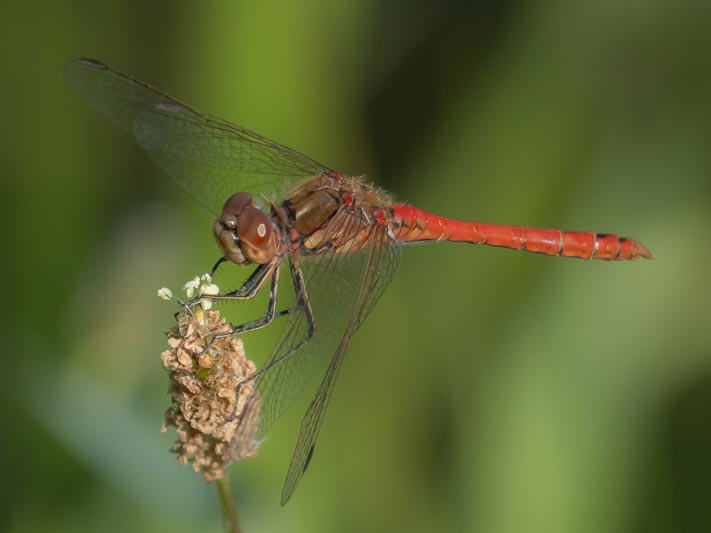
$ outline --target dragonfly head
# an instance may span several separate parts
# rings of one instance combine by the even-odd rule
[[[277,236],[270,216],[258,208],[252,194],[241,192],[230,197],[224,205],[221,215],[214,224],[214,233],[218,243],[226,259],[240,265],[246,265],[251,263],[262,264],[270,262],[276,253],[277,241]]]

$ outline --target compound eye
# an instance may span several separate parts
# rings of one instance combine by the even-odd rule
[[[264,250],[271,244],[273,230],[271,220],[268,215],[259,209],[251,207],[245,207],[238,218],[238,229],[240,239],[256,249]]]
[[[236,217],[240,215],[246,207],[255,207],[255,203],[252,194],[245,192],[240,192],[230,197],[224,205],[222,211],[223,215]]]

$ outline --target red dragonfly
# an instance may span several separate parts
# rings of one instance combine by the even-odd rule
[[[280,415],[292,404],[319,368],[326,368],[319,387],[305,415],[282,492],[282,506],[290,499],[310,461],[326,408],[350,340],[391,281],[400,260],[402,242],[449,241],[497,246],[555,256],[610,260],[651,259],[651,253],[637,241],[615,235],[466,222],[437,216],[409,205],[394,204],[387,193],[358,178],[347,177],[291,149],[241,127],[199,111],[142,82],[92,59],[77,59],[65,67],[66,81],[90,106],[133,135],[139,144],[177,183],[215,215],[214,233],[222,255],[215,268],[225,261],[257,267],[240,288],[217,298],[250,299],[268,282],[271,290],[266,316],[234,328],[233,335],[267,326],[275,317],[287,315],[287,323],[262,369],[251,378],[256,381],[253,394],[261,396],[260,419],[256,439],[260,439]],[[286,261],[295,292],[295,302],[290,309],[276,312],[279,274]]]

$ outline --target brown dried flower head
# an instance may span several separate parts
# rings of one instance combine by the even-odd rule
[[[230,336],[216,338],[206,353],[202,353],[215,334],[232,332],[232,326],[219,316],[219,311],[210,308],[210,300],[203,300],[191,308],[182,307],[176,326],[167,332],[169,349],[161,354],[163,366],[169,373],[172,404],[167,410],[161,431],[165,432],[170,425],[176,427],[177,439],[172,448],[181,464],[192,463],[194,471],[203,473],[206,483],[225,476],[229,465],[234,461],[255,456],[258,443],[254,437],[258,425],[260,401],[259,397],[250,399],[248,412],[244,412],[246,401],[253,389],[253,381],[244,381],[255,373],[255,364],[246,358],[241,339]],[[217,288],[206,275],[188,283],[185,288],[190,298],[195,288],[202,294],[217,294]],[[161,289],[158,296],[169,300],[173,295],[166,289]]]

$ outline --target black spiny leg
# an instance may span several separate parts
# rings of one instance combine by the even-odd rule
[[[297,348],[301,346],[304,342],[308,340],[313,336],[315,328],[315,322],[307,291],[304,284],[302,272],[297,260],[295,265],[293,260],[289,262],[291,276],[296,295],[296,300],[295,307],[300,306],[303,308],[307,322],[307,335],[303,342],[298,344]]]
[[[269,273],[275,268],[275,264],[264,264],[258,266],[249,277],[238,289],[222,295],[199,295],[194,297],[187,302],[182,304],[189,309],[202,300],[220,301],[221,300],[244,300],[253,298],[260,290],[267,278]],[[213,275],[221,263],[225,261],[222,257],[215,265],[210,276]]]
[[[296,295],[296,300],[294,306],[276,314],[276,316],[281,316],[290,313],[299,308],[302,308],[307,322],[307,329],[306,336],[300,341],[292,346],[285,352],[274,357],[274,359],[267,361],[264,367],[242,381],[237,385],[235,393],[235,406],[232,413],[231,420],[234,419],[238,409],[238,400],[242,388],[248,383],[259,377],[270,369],[288,358],[313,337],[315,330],[315,322],[309,299],[304,285],[303,278],[300,267],[290,260],[290,272]],[[254,399],[251,395],[243,409],[244,413],[249,407],[249,403]]]
[[[214,335],[205,347],[198,355],[204,355],[217,339],[261,328],[269,324],[275,316],[280,316],[287,314],[289,310],[274,313],[276,302],[276,293],[278,282],[278,276],[281,264],[277,262],[258,266],[240,288],[223,295],[198,295],[185,305],[190,306],[201,300],[219,301],[224,300],[244,300],[251,299],[257,294],[264,284],[270,273],[272,274],[272,279],[269,304],[266,317],[251,321],[240,326],[234,327],[232,332]],[[222,262],[218,261],[216,268]]]
[[[224,257],[220,257],[213,267],[210,273],[210,277],[213,278],[221,264],[227,261],[228,260]]]
[[[269,273],[279,269],[278,265],[264,264],[257,267],[246,281],[238,289],[229,292],[223,295],[217,295],[211,298],[216,300],[225,299],[229,300],[232,299],[236,300],[247,299],[251,299],[257,294],[264,284],[268,277]]]
[[[277,298],[278,280],[280,269],[280,264],[276,264],[272,272],[270,292],[267,312],[264,317],[250,321],[239,326],[234,326],[231,333],[218,334],[214,336],[217,338],[236,335],[261,328],[270,324],[275,317],[281,316],[289,313],[291,309],[288,309],[275,313]]]
[[[278,313],[277,316],[285,315],[293,312],[300,307],[303,309],[306,320],[306,336],[282,354],[277,355],[249,377],[238,383],[235,392],[235,405],[230,420],[234,419],[237,412],[238,400],[243,387],[292,355],[313,337],[315,329],[314,316],[304,284],[304,279],[301,274],[301,270],[298,265],[294,266],[294,259],[289,262],[289,268],[296,295],[296,301],[292,307]],[[247,404],[241,410],[245,413],[249,411],[251,402],[254,401],[255,395],[251,394],[247,400]]]

